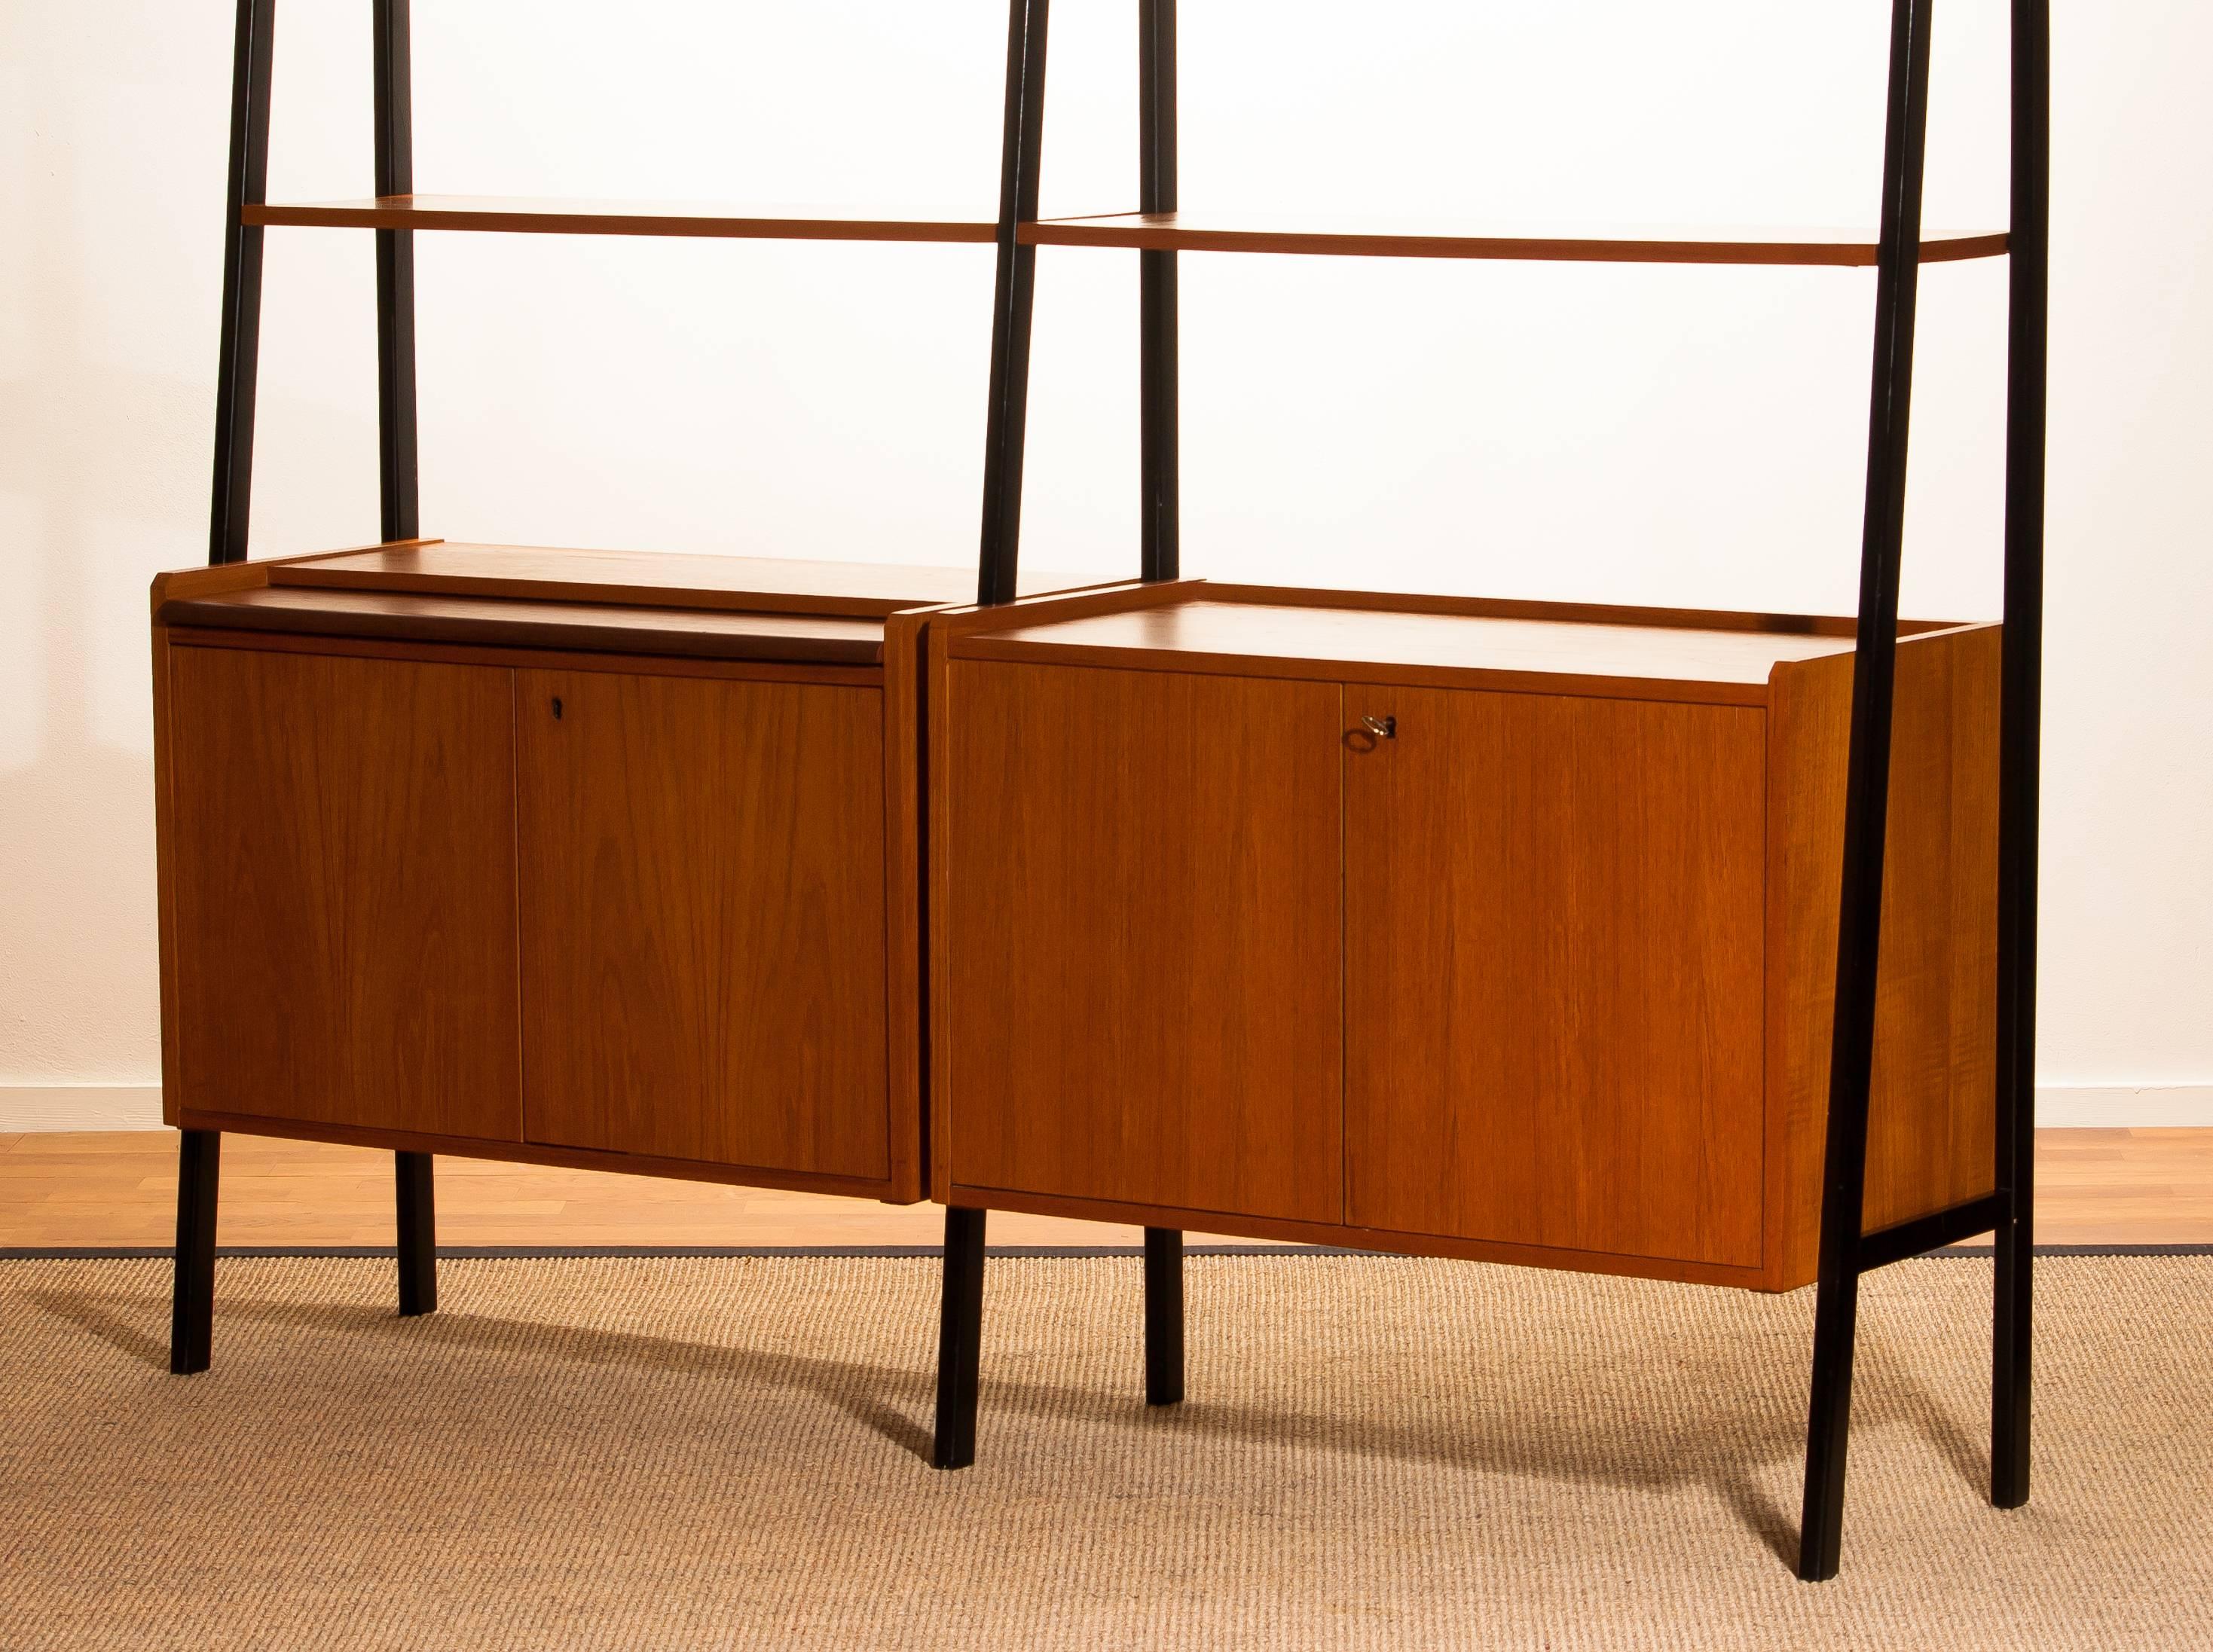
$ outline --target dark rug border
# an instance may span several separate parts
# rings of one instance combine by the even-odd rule
[[[939,1259],[943,1251],[937,1246],[748,1247],[635,1246],[440,1246],[436,1254],[443,1261],[624,1259]],[[171,1259],[173,1247],[0,1247],[0,1261]],[[2161,1258],[2213,1255],[2213,1244],[2115,1244],[2112,1245],[2039,1245],[2034,1253],[2040,1257]],[[1362,1257],[1380,1260],[1411,1259],[1399,1253],[1315,1246],[1193,1245],[1185,1253],[1198,1257]],[[218,1247],[217,1258],[245,1259],[394,1259],[396,1248],[387,1247]],[[1048,1259],[1136,1259],[1144,1254],[1141,1247],[988,1247],[991,1258]],[[1927,1252],[1930,1258],[1990,1259],[1991,1246],[1960,1245]]]

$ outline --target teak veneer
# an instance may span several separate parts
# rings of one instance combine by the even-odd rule
[[[1589,227],[1575,229],[1350,217],[1291,216],[1185,210],[1070,216],[1021,223],[1017,233],[1022,244],[1177,251],[1502,260],[1867,267],[1876,264],[1881,240],[1875,229]],[[1966,234],[1926,232],[1920,241],[1919,261],[1930,263],[1994,257],[2008,251],[2008,235],[1996,231]]]
[[[950,1204],[1788,1290],[1814,1278],[1853,649],[1849,622],[1216,587],[1189,580],[942,615],[930,630],[932,1192]],[[1875,1082],[1863,1227],[1873,1233],[1990,1193],[1994,1146],[1997,626],[1901,626]]]
[[[696,238],[809,240],[991,244],[997,226],[991,212],[960,212],[903,208],[875,210],[835,206],[783,206],[753,211],[722,204],[561,199],[403,192],[362,199],[301,203],[247,203],[241,210],[242,225],[267,226]]]
[[[934,602],[968,581],[941,571],[417,543],[162,576],[153,589],[167,1119],[190,1131],[248,1130],[389,1147],[403,1154],[460,1152],[913,1201],[920,1198],[918,753],[911,741],[918,643]]]

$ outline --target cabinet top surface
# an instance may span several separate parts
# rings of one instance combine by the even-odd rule
[[[1851,652],[1850,637],[1760,630],[1705,629],[1686,625],[1602,623],[1454,613],[1199,600],[1036,624],[967,637],[957,652],[972,655],[1037,658],[1060,653],[1110,665],[1110,655],[1180,656],[1192,669],[1236,669],[1239,661],[1311,664],[1332,674],[1356,675],[1363,668],[1464,670],[1763,686],[1776,664]]]
[[[904,609],[974,600],[977,575],[962,569],[630,551],[588,550],[431,541],[416,545],[381,546],[271,564],[271,584],[605,603],[636,607],[790,612],[881,618]],[[1077,582],[1040,571],[1023,580],[1024,594],[1052,590]]]
[[[863,666],[881,663],[884,629],[880,620],[814,614],[675,611],[667,608],[448,596],[404,592],[272,587],[170,600],[157,610],[157,620],[172,626],[417,642]]]

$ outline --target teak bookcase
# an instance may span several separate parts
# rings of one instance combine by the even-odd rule
[[[376,198],[292,205],[265,198],[273,0],[239,0],[210,564],[154,588],[166,1112],[182,1130],[173,1369],[209,1364],[219,1132],[230,1128],[362,1143],[395,1151],[401,1313],[435,1307],[431,1155],[473,1154],[947,1204],[935,1463],[974,1460],[988,1209],[1100,1217],[1143,1225],[1148,1401],[1182,1398],[1184,1228],[1780,1290],[1818,1284],[1799,1575],[1837,1572],[1859,1276],[1983,1231],[1996,1237],[1991,1500],[2015,1508],[2028,1493],[2031,1211],[2047,233],[2048,0],[2013,0],[2012,206],[2005,231],[1922,234],[1930,0],[1893,0],[1881,208],[1876,231],[1520,235],[1483,225],[1259,222],[1177,210],[1174,0],[1139,0],[1140,184],[1134,213],[1039,218],[1047,0],[1010,0],[1000,200],[996,215],[742,210],[413,194],[406,0],[374,0]],[[1859,614],[1836,619],[1219,586],[1180,577],[1176,257],[1181,251],[1874,268],[1876,316]],[[434,230],[978,242],[997,250],[979,560],[975,577],[927,570],[453,545],[422,537],[417,511],[412,234]],[[262,235],[276,224],[373,230],[379,291],[381,543],[277,563],[246,560]],[[1036,247],[1139,252],[1143,504],[1139,582],[1050,595],[1022,588],[1018,539]],[[1917,271],[1924,261],[2010,259],[2003,625],[1899,623],[1898,600]]]
[[[314,206],[265,199],[274,0],[238,4],[210,567],[162,576],[152,591],[166,1119],[182,1129],[172,1369],[189,1374],[209,1365],[220,1134],[227,1129],[369,1144],[395,1152],[400,1311],[435,1308],[433,1155],[462,1154],[911,1201],[924,1197],[918,748],[911,736],[928,614],[980,594],[972,570],[444,543],[418,527],[412,235],[418,229],[971,243],[1014,243],[1008,218],[829,210],[759,215],[716,209],[412,196],[408,0],[373,4],[376,198]],[[369,229],[377,259],[381,534],[377,546],[272,561],[247,560],[263,235],[271,224]]]
[[[1005,163],[1016,247],[1003,265],[978,609],[931,622],[928,689],[931,1190],[948,1204],[936,1460],[956,1467],[974,1455],[985,1212],[993,1207],[1144,1222],[1148,1399],[1182,1398],[1182,1227],[1781,1289],[1819,1282],[1799,1574],[1823,1580],[1838,1569],[1858,1278],[1868,1270],[1982,1232],[1996,1233],[1991,1499],[2017,1507],[2028,1495],[2031,1199],[2046,301],[2049,34],[2045,0],[2013,0],[2011,224],[2003,232],[1923,235],[1930,0],[1893,0],[1880,229],[1853,233],[1513,234],[1479,225],[1269,222],[1178,210],[1173,0],[1140,0],[1140,191],[1136,212],[1038,219],[1047,0],[1014,0]],[[1859,614],[1850,622],[1213,588],[1179,579],[1175,265],[1180,252],[1874,267],[1876,312]],[[1034,247],[1134,247],[1141,259],[1143,585],[1017,606],[1020,472]],[[1899,585],[1917,276],[1922,263],[2005,255],[2010,259],[2003,625],[1900,626]]]

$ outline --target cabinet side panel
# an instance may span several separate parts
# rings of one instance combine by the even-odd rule
[[[1347,689],[1349,719],[1393,717],[1389,737],[1350,736],[1346,745],[1348,1221],[1356,1225],[1573,1251],[1753,1267],[1762,1259],[1765,715],[1758,710],[1551,696],[1357,686]]]
[[[911,1203],[923,1198],[927,1175],[924,966],[924,840],[922,828],[923,706],[926,622],[920,615],[897,615],[886,621],[883,710],[887,1112],[891,1200]]]
[[[1902,640],[1899,647],[1864,1223],[1870,1231],[1987,1194],[1994,1184],[1998,627],[1986,626]],[[1777,759],[1787,776],[1777,793],[1784,843],[1783,1070],[1788,1196],[1782,1233],[1786,1283],[1809,1281],[1817,1265],[1821,1163],[1824,1154],[1851,679],[1846,659],[1786,668],[1777,674]]]
[[[193,648],[171,644],[168,711],[178,1064],[186,1094],[176,1106],[211,1111],[509,1141],[520,1137],[515,924],[513,743],[509,674],[500,669]]]
[[[527,1137],[549,1144],[877,1180],[887,1177],[884,777],[880,689],[527,669],[515,674]]]
[[[178,936],[174,838],[177,825],[172,803],[171,708],[169,684],[171,651],[166,626],[152,626],[151,681],[154,719],[154,777],[155,816],[157,934],[160,1000],[163,1121],[175,1126],[186,1101],[181,1062],[177,950]]]
[[[944,899],[930,912],[941,969],[931,987],[950,1048],[941,1052],[950,1181],[966,1186],[1330,1222],[1342,1217],[1339,691],[1336,685],[960,661],[950,661],[946,743],[931,756],[942,770]]]
[[[1887,871],[1865,1220],[1871,1231],[1985,1195],[1994,1188],[1997,765],[2000,638],[1993,627],[1900,643],[1893,774],[1893,822]]]

